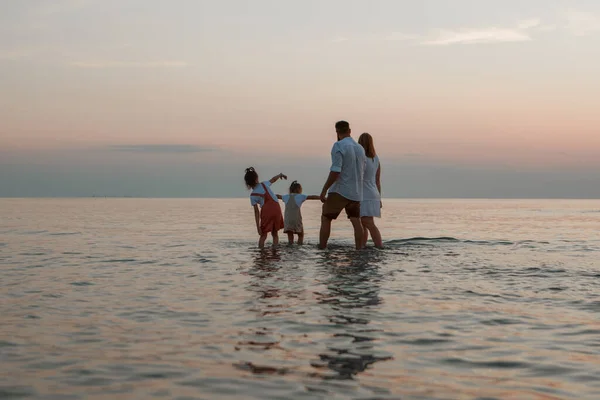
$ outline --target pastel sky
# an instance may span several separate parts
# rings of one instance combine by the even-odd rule
[[[244,196],[240,175],[246,165],[256,165],[267,175],[281,170],[310,182],[311,191],[318,191],[326,175],[335,120],[348,119],[356,136],[365,131],[372,133],[387,173],[388,193],[393,196],[474,197],[600,197],[600,3],[596,0],[303,0],[1,0],[0,5],[0,196],[43,196],[113,194],[161,196]]]

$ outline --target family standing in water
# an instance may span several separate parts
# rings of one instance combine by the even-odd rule
[[[287,195],[276,195],[271,189],[271,185],[280,179],[287,179],[287,175],[281,174],[261,183],[257,172],[251,167],[247,169],[244,178],[247,188],[251,191],[250,198],[251,204],[254,208],[255,219],[259,238],[258,246],[262,249],[270,232],[275,246],[279,243],[278,231],[282,229],[288,236],[288,243],[293,245],[296,234],[298,237],[297,244],[302,245],[304,240],[304,231],[301,210],[302,204],[307,200],[321,200],[323,204],[318,248],[325,249],[330,235],[332,221],[344,210],[354,229],[355,245],[357,250],[365,247],[370,233],[375,246],[379,248],[383,247],[381,234],[374,221],[374,217],[381,218],[381,167],[376,153],[372,136],[364,132],[359,138],[358,143],[352,138],[349,123],[345,121],[338,121],[335,126],[338,141],[333,146],[331,152],[332,163],[328,177],[319,196],[303,195],[301,184],[296,181],[292,182]],[[285,218],[282,214],[278,200],[283,200],[285,207]]]

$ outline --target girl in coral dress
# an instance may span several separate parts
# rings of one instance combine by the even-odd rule
[[[268,181],[260,182],[258,174],[253,167],[246,169],[244,178],[246,186],[251,192],[250,196],[251,204],[254,208],[254,212],[259,239],[258,246],[263,249],[268,234],[271,233],[273,240],[273,246],[279,243],[278,231],[284,228],[284,221],[280,206],[277,198],[269,186],[280,179],[287,179],[286,175],[280,173]]]

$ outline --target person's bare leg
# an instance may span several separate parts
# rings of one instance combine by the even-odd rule
[[[294,243],[294,233],[292,232],[287,232],[288,239],[288,243],[289,245],[293,245]]]
[[[258,247],[262,249],[263,247],[264,249],[264,245],[267,238],[267,234],[266,233],[262,233],[259,238]]]
[[[297,240],[298,245],[303,245],[304,237],[304,233],[298,233],[298,242]]]
[[[382,236],[378,228],[373,221],[373,229],[370,230],[374,243],[377,248],[383,248]]]
[[[356,249],[358,250],[362,249],[363,245],[363,230],[360,218],[352,217],[354,218],[350,218],[350,220],[352,224],[354,229],[355,243]]]
[[[326,249],[327,247],[327,243],[330,236],[332,219],[322,216],[321,219],[320,236],[319,243],[318,247],[321,249]]]
[[[373,217],[363,217],[362,221],[363,225],[371,234],[375,247],[379,248],[383,247],[381,234],[379,230],[375,224],[374,219]]]
[[[273,230],[272,233],[273,242],[273,246],[277,246],[279,243],[279,239],[278,232],[277,230]]]
[[[363,230],[363,248],[366,247],[368,240],[369,236],[369,232],[365,224],[364,218],[361,218],[361,222]]]

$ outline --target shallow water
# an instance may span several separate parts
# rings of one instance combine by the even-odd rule
[[[343,218],[335,222],[331,250],[315,250],[319,213],[318,201],[303,207],[308,246],[256,250],[252,211],[247,200],[0,199],[0,398],[63,399],[213,399],[599,399],[600,390],[600,201],[386,200],[381,222],[386,250],[352,251],[350,225]]]

